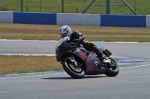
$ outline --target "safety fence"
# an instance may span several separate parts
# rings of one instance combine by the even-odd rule
[[[89,7],[85,13],[92,14],[106,14],[106,10],[107,2],[108,0],[0,0],[0,10],[3,11],[11,11],[34,12],[44,12],[59,13],[63,13],[61,12],[68,13],[80,13],[84,12],[87,7],[89,6]],[[127,2],[133,10],[137,12],[137,14],[142,15],[150,15],[150,0],[109,0],[110,1],[110,14],[133,14],[131,10],[123,3],[123,1]]]

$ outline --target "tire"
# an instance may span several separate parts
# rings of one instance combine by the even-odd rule
[[[111,58],[110,57],[111,62],[111,66],[110,64],[105,67],[106,69],[106,73],[105,74],[110,77],[114,77],[114,76],[118,75],[119,71],[119,68],[116,62]]]
[[[84,78],[85,72],[85,71],[81,65],[80,70],[79,72],[78,70],[78,72],[72,69],[70,64],[72,63],[68,60],[63,60],[62,63],[64,69],[67,73],[68,74],[72,77],[76,79],[80,79]]]

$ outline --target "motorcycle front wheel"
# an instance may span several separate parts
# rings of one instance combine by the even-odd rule
[[[106,72],[105,74],[110,77],[114,77],[114,76],[118,75],[119,71],[119,68],[116,62],[116,61],[111,58],[109,59],[111,60],[110,64],[107,64],[106,68],[105,66]]]
[[[68,74],[72,77],[76,79],[79,79],[84,78],[85,72],[85,71],[82,66],[74,66],[76,65],[68,60],[63,60],[62,63],[62,65],[64,69],[67,73]]]

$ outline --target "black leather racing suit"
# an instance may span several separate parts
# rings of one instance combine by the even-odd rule
[[[70,41],[69,39],[70,42],[79,43],[83,45],[85,49],[89,50],[87,51],[92,51],[96,53],[100,59],[101,57],[102,59],[103,55],[102,52],[98,50],[100,49],[97,47],[97,46],[90,42],[84,40],[85,38],[85,36],[81,33],[77,31],[73,32],[70,36]]]

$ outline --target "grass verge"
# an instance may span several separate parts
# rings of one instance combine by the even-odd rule
[[[56,61],[55,57],[50,57],[42,56],[36,57],[38,56],[0,56],[0,74],[10,74],[17,73],[15,74],[22,73],[26,73],[37,72],[41,72],[53,70],[58,70],[62,69],[62,67],[60,63]]]
[[[132,42],[150,42],[150,28],[135,28],[111,27],[90,26],[89,26],[69,26],[71,27],[73,31],[79,31],[83,33],[86,37],[86,40],[95,41],[115,41]],[[61,26],[57,25],[40,25],[22,24],[5,24],[1,23],[0,26],[0,39],[16,39],[33,40],[58,40],[60,39],[59,30]]]

